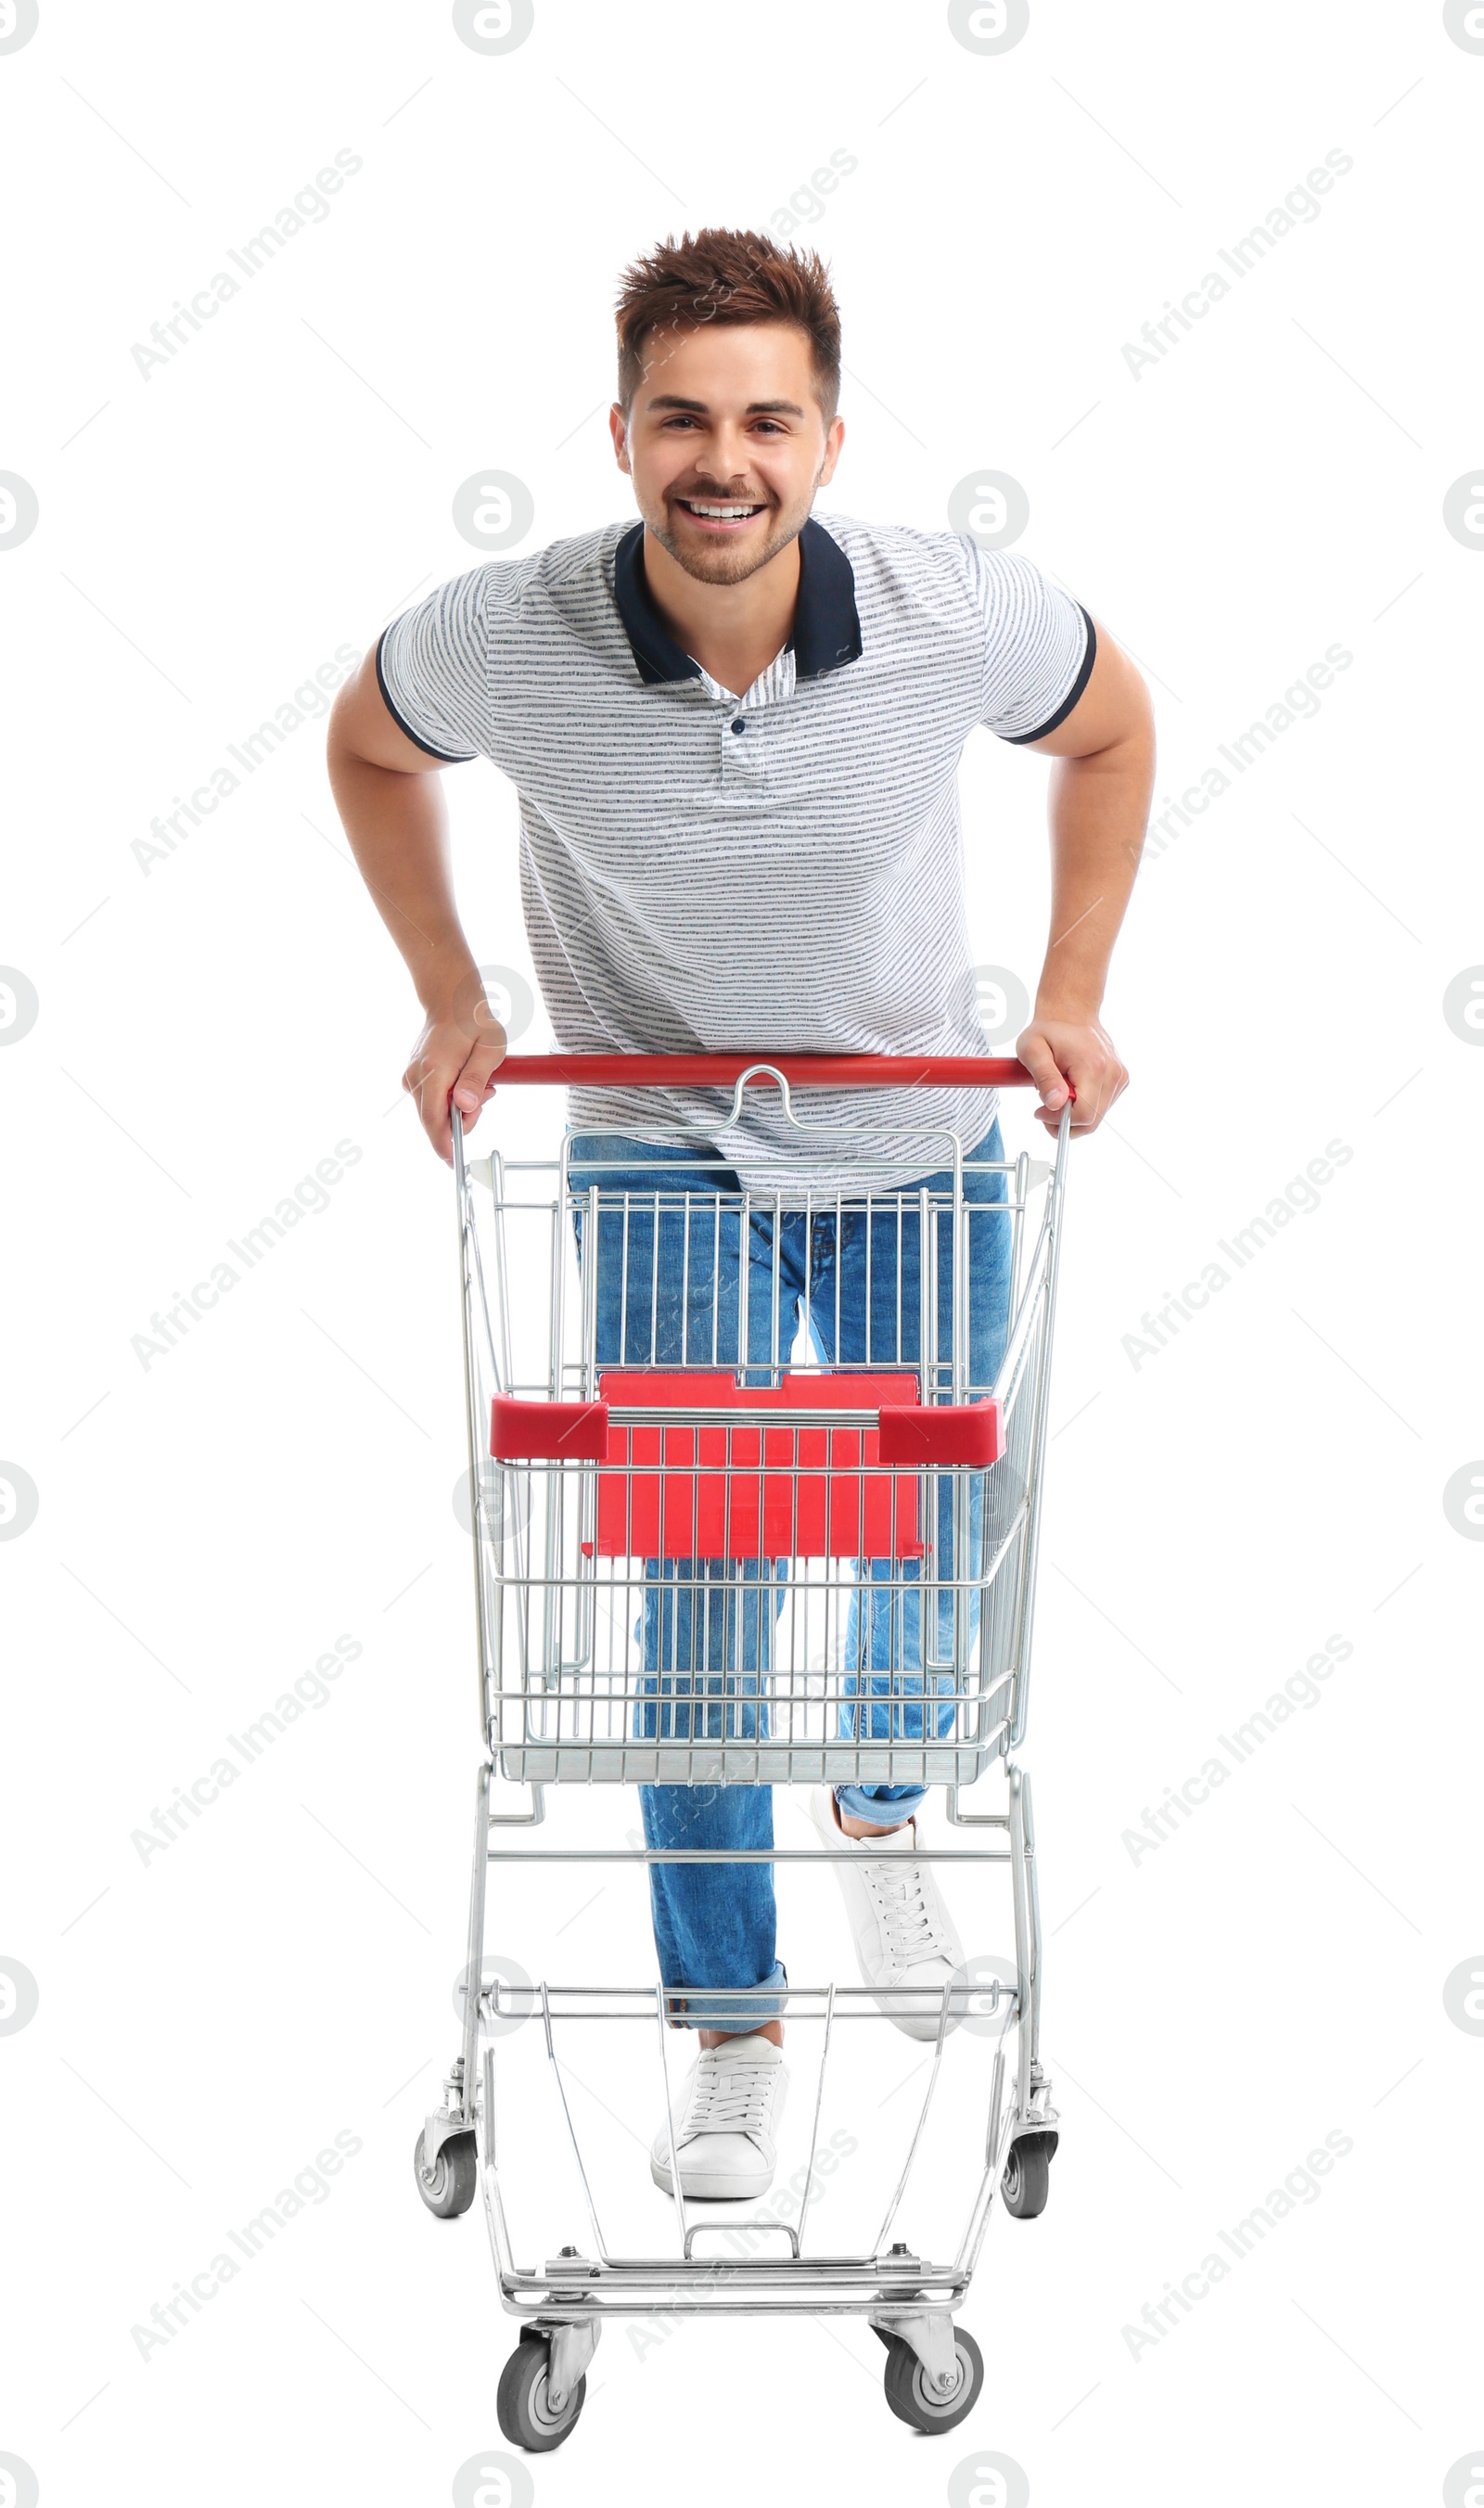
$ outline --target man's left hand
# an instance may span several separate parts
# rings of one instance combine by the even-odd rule
[[[1075,1135],[1094,1131],[1129,1083],[1129,1074],[1101,1022],[1095,1017],[1038,1014],[1017,1040],[1016,1053],[1031,1074],[1042,1100],[1035,1119],[1055,1137],[1069,1091],[1074,1092],[1070,1128]]]

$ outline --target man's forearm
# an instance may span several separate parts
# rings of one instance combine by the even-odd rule
[[[378,765],[332,742],[327,751],[327,770],[341,819],[360,872],[404,961],[424,1008],[431,1013],[452,1003],[478,974],[455,904],[446,802],[440,775],[410,773]]]
[[[1049,806],[1053,876],[1049,943],[1036,998],[1036,1014],[1094,1019],[1102,1000],[1112,949],[1132,892],[1143,841],[1154,774],[1153,734],[1141,728],[1136,734],[1085,756],[1057,757],[1053,765]]]
[[[402,1083],[415,1100],[426,1131],[445,1162],[452,1159],[452,1108],[468,1126],[476,1120],[505,1051],[505,1034],[487,1002],[483,981],[460,920],[454,894],[447,810],[440,770],[391,719],[380,692],[373,648],[337,697],[327,735],[326,765],[336,804],[358,868],[407,967],[425,1014]]]

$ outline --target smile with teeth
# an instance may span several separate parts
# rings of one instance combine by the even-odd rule
[[[695,520],[711,527],[734,527],[750,520],[764,508],[760,504],[737,500],[708,500],[682,498],[677,500],[683,509]]]

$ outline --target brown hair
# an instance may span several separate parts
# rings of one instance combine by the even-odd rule
[[[696,330],[711,321],[725,323],[784,321],[798,325],[809,335],[817,392],[827,425],[836,414],[840,378],[840,321],[827,268],[815,251],[778,245],[770,237],[744,230],[702,228],[692,240],[687,230],[678,244],[673,236],[635,261],[622,275],[615,317],[618,337],[618,400],[626,415],[640,384],[666,353],[655,333]]]

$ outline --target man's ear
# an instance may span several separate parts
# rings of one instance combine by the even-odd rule
[[[627,475],[632,475],[627,447],[627,430],[625,418],[621,405],[615,402],[612,405],[610,413],[610,426],[618,467]]]

